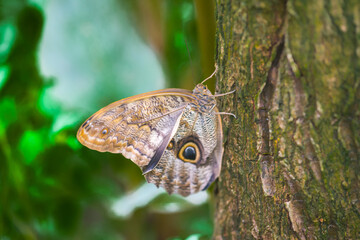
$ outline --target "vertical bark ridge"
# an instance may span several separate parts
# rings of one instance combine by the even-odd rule
[[[222,93],[237,88],[236,94],[219,99],[218,106],[221,111],[237,114],[238,119],[224,118],[225,147],[222,171],[217,185],[214,239],[358,239],[360,226],[359,173],[360,111],[359,105],[360,99],[358,39],[360,22],[360,4],[355,1],[310,1],[284,1],[216,0],[217,35],[216,40],[216,60],[219,67],[217,91]]]
[[[268,72],[267,79],[265,85],[260,94],[259,99],[258,109],[259,121],[259,133],[260,137],[259,156],[260,167],[262,186],[264,192],[266,196],[273,196],[275,193],[274,171],[275,169],[273,156],[271,148],[270,137],[270,133],[269,112],[272,107],[273,98],[277,84],[280,65],[280,61],[283,54],[284,48],[284,38],[283,36],[277,48],[276,55],[274,59]]]

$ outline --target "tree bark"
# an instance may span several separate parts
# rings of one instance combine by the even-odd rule
[[[226,92],[236,89],[236,94],[218,98],[219,111],[235,113],[237,117],[223,116],[225,150],[221,173],[215,192],[216,205],[214,239],[360,239],[359,163],[360,125],[360,60],[360,2],[355,0],[310,1],[288,1],[284,0],[262,1],[216,0],[217,35],[216,40],[216,61],[219,68],[217,92]]]

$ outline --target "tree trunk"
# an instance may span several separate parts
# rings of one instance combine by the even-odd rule
[[[314,1],[310,0],[294,1],[278,0],[268,1],[216,0],[216,13],[217,29],[216,60],[218,67],[218,92],[227,92],[236,88],[236,94],[218,98],[220,111],[235,113],[237,117],[223,116],[225,150],[221,174],[215,193],[216,205],[214,239],[360,239],[359,162],[360,126],[360,80],[359,48],[360,32],[360,2],[356,0]]]

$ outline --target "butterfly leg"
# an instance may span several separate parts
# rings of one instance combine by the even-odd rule
[[[235,118],[237,118],[235,114],[231,113],[223,112],[217,112],[214,114],[219,115],[230,115],[234,117]]]
[[[199,115],[198,111],[197,113],[196,111],[196,116],[192,126],[191,129],[192,134],[193,132],[193,130],[194,128]]]
[[[235,92],[237,90],[232,90],[232,91],[220,94],[216,94],[212,96],[217,97],[228,95],[229,95]],[[214,114],[221,115],[230,115],[234,117],[235,118],[237,118],[235,114],[231,113],[223,112],[218,112]]]
[[[235,92],[237,90],[232,90],[232,91],[220,94],[216,94],[212,96],[214,97],[218,97],[222,96],[229,95]]]
[[[191,126],[188,121],[184,121],[186,120],[180,122],[180,125],[185,125],[186,130],[187,128],[192,134],[193,132],[193,130],[195,126],[196,122],[198,118],[199,113],[197,111],[196,114],[195,119],[192,124]]]

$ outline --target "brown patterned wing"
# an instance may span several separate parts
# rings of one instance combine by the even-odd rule
[[[184,110],[194,99],[191,91],[180,89],[164,89],[134,96],[113,103],[101,109],[86,120],[78,130],[77,137],[80,142],[88,148],[102,152],[120,153],[130,159],[140,167],[146,167],[150,163],[153,165],[148,167],[148,171],[155,167],[172,137],[175,133]]]
[[[161,158],[153,169],[145,175],[148,182],[153,183],[158,187],[164,188],[169,194],[176,193],[185,196],[204,190],[218,177],[220,173],[223,151],[223,142],[221,118],[216,113],[219,111],[214,107],[214,111],[206,113],[194,111],[191,107],[187,107],[182,114],[180,118],[180,122],[175,134],[172,138],[171,143],[165,150]]]

